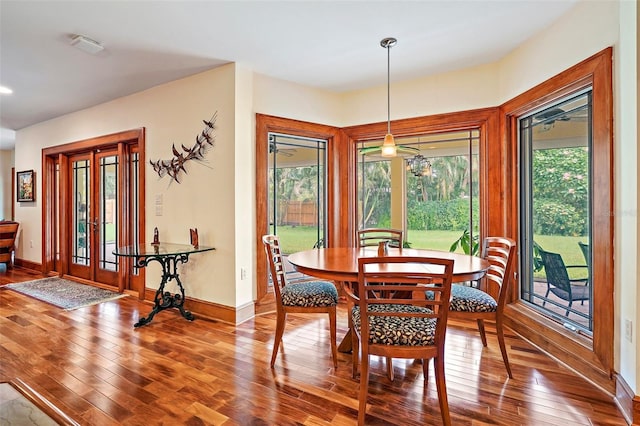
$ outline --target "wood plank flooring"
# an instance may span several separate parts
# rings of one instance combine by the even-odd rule
[[[266,314],[236,326],[199,318],[190,323],[173,311],[160,312],[149,325],[134,330],[133,324],[152,307],[131,297],[68,312],[4,288],[0,290],[0,382],[19,378],[82,425],[353,425],[357,416],[358,381],[351,379],[351,355],[339,354],[339,368],[333,371],[329,346],[326,315],[289,315],[282,348],[273,371],[269,365],[275,327],[275,314]],[[506,337],[514,378],[508,380],[500,355],[494,329],[487,325],[489,348],[483,348],[474,323],[452,322],[448,332],[445,362],[449,401],[453,425],[626,425],[610,397],[509,331]],[[389,383],[383,361],[373,356],[366,424],[375,425],[441,425],[432,366],[429,383],[425,387],[420,365],[411,361],[394,360],[395,380]],[[8,272],[0,271],[0,284],[38,278],[31,272],[17,268]],[[343,304],[339,309],[338,335],[343,336],[347,329],[346,310]]]

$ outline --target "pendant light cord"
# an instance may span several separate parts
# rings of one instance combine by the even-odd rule
[[[387,106],[388,114],[387,133],[389,134],[391,133],[390,128],[390,50],[391,46],[389,43],[386,47],[387,51]]]

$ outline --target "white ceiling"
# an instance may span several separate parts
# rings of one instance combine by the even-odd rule
[[[242,63],[259,73],[313,87],[339,92],[386,84],[386,51],[378,43],[386,36],[396,37],[399,43],[391,49],[391,81],[398,81],[497,61],[524,41],[545,28],[581,0],[523,0],[325,1],[177,1],[93,1],[87,0],[57,1],[1,0],[0,5],[0,84],[14,89],[13,95],[0,95],[0,149],[11,149],[11,131],[98,104],[230,62]],[[81,34],[101,42],[105,49],[97,55],[91,55],[70,46],[73,34]]]

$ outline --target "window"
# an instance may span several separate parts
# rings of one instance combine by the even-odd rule
[[[521,294],[513,293],[519,301],[507,307],[506,316],[510,327],[605,389],[614,392],[613,373],[614,322],[613,215],[613,128],[612,49],[608,48],[503,104],[501,108],[506,123],[504,137],[508,144],[511,162],[506,172],[511,185],[505,185],[505,193],[517,194],[518,199],[508,203],[505,221],[513,220],[521,244],[519,277]],[[572,260],[564,258],[572,255],[577,263],[582,255],[577,242],[588,243],[589,249],[582,265],[590,261],[587,278],[590,292],[585,302],[587,319],[567,310],[553,313],[554,309],[562,309],[537,296],[546,294],[546,287],[541,293],[535,286],[536,279],[545,280],[541,284],[545,286],[547,272],[536,271],[534,241],[544,250],[559,253],[566,267]],[[558,235],[559,230],[536,228],[545,213],[539,201],[559,198],[563,189],[566,193],[573,187],[557,185],[555,190],[536,192],[537,181],[545,178],[537,172],[549,173],[546,163],[555,155],[554,148],[568,153],[558,165],[566,169],[554,178],[562,180],[566,175],[568,181],[587,185],[589,195],[573,206],[583,230],[574,236]],[[556,135],[552,144],[543,139],[566,126],[575,124],[582,127],[583,135],[571,143]],[[542,237],[543,232],[554,233],[551,238],[571,241],[571,253],[560,244]],[[567,168],[567,163],[572,156],[579,163],[588,162],[587,171]],[[573,301],[574,312],[584,309],[580,301]]]
[[[554,103],[519,119],[520,161],[522,172],[520,176],[521,246],[521,299],[571,330],[584,332],[591,336],[593,317],[593,301],[589,267],[591,263],[590,244],[591,145],[592,141],[591,87],[584,92]]]
[[[380,145],[382,141],[372,141],[359,144],[358,183],[358,223],[360,228],[381,227],[386,228],[391,227],[405,230],[405,243],[413,248],[424,248],[448,250],[453,246],[459,251],[473,252],[477,245],[480,233],[479,164],[479,129],[463,130],[400,138],[396,138],[396,143],[406,148],[398,158],[386,159],[371,153],[378,152],[367,148]]]
[[[269,133],[268,185],[269,233],[279,235],[282,252],[286,254],[315,247],[323,247],[325,223],[325,163],[326,141],[322,140],[274,133]]]

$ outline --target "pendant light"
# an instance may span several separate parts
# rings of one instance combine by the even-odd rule
[[[383,144],[374,146],[367,146],[359,149],[359,154],[371,156],[378,155],[389,158],[398,156],[399,154],[406,155],[414,155],[420,153],[417,148],[401,145],[396,145],[394,138],[391,132],[390,123],[390,56],[389,49],[397,43],[397,39],[390,37],[380,40],[380,45],[387,50],[387,133],[385,136]]]
[[[387,110],[388,114],[387,121],[387,133],[385,136],[380,155],[384,157],[395,157],[397,154],[397,149],[393,135],[391,134],[390,121],[390,48],[397,44],[397,39],[390,37],[388,37],[381,40],[380,45],[387,50]]]

